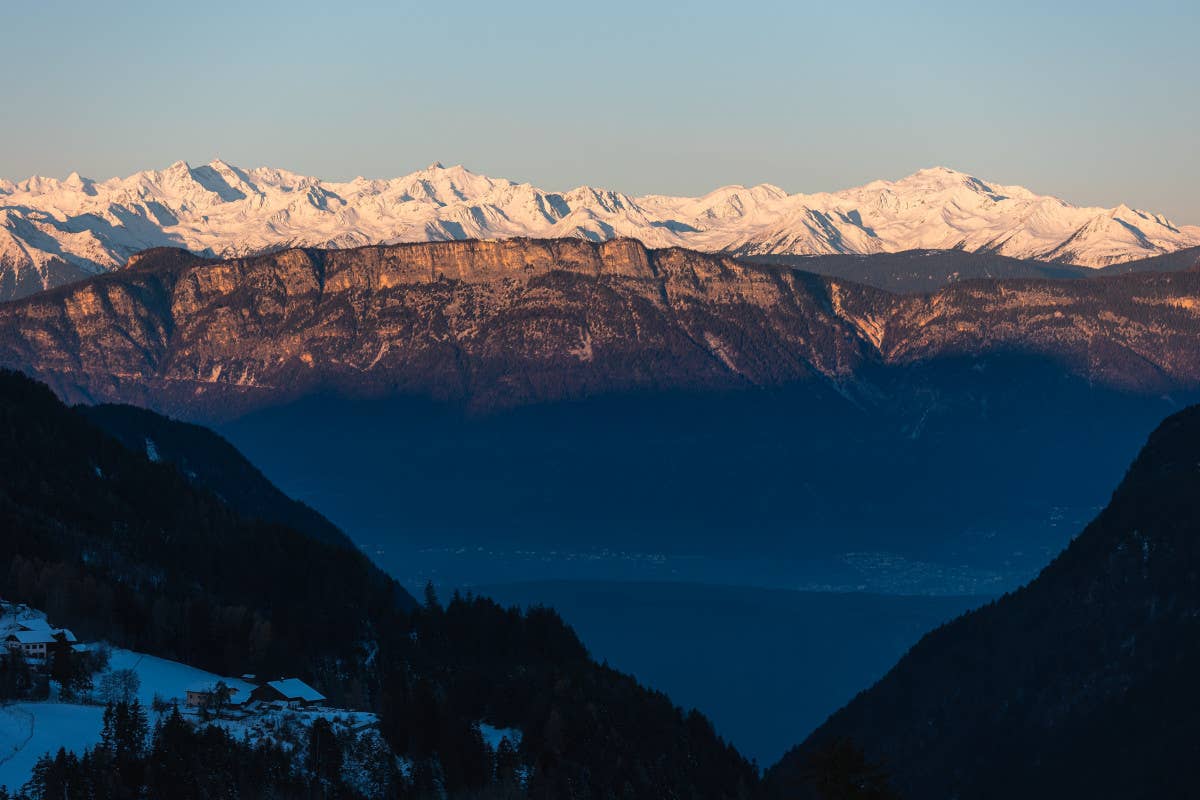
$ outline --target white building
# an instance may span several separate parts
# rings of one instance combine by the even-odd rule
[[[23,621],[17,630],[10,633],[4,641],[10,650],[20,650],[27,659],[44,662],[53,644],[60,641],[73,645],[77,643],[77,639],[72,632],[66,629],[53,629],[41,620]]]

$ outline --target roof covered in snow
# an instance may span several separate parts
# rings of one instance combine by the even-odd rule
[[[23,644],[49,644],[55,642],[57,636],[61,634],[66,642],[73,643],[77,641],[74,635],[68,630],[52,630],[47,628],[39,630],[20,630],[12,632],[6,639]]]
[[[17,622],[17,626],[20,630],[27,631],[48,631],[52,629],[48,622],[43,618],[38,618],[34,618],[22,619]]]
[[[299,679],[291,678],[282,680],[269,682],[268,685],[289,700],[296,700],[304,702],[323,702],[326,698],[314,689]]]

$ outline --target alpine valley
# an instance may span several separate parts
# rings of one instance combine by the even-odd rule
[[[18,772],[25,796],[136,796],[415,797],[425,798],[892,797],[1092,796],[1163,797],[1194,773],[1197,585],[1195,484],[1200,392],[1199,231],[1126,209],[1083,209],[941,169],[833,195],[789,196],[771,187],[726,189],[700,199],[625,196],[585,189],[558,195],[437,166],[398,181],[334,184],[215,162],[102,183],[33,181],[6,185],[10,299],[0,305],[0,523],[0,590],[16,647],[52,624],[74,629],[90,647],[61,642],[44,676],[18,656],[0,661],[1,736],[15,754],[62,718],[91,720],[88,736]],[[107,688],[135,677],[202,706],[176,711],[161,697],[152,729],[129,702],[111,702],[102,725],[88,670]],[[298,681],[307,695],[225,705],[232,685],[258,694]],[[163,676],[199,670],[208,688],[186,690]]]
[[[945,168],[926,169],[897,181],[874,181],[861,187],[830,193],[790,194],[775,185],[725,186],[700,197],[641,196],[586,186],[558,193],[437,163],[401,178],[332,182],[275,168],[244,169],[216,160],[199,168],[180,161],[166,168],[98,182],[73,173],[64,180],[36,176],[16,183],[0,179],[0,299],[17,297],[122,266],[132,253],[155,246],[181,247],[211,257],[238,256],[291,246],[338,248],[383,243],[519,237],[578,238],[596,242],[630,236],[653,248],[677,247],[747,256],[866,254],[918,250],[955,250],[1093,268],[1149,257],[1200,244],[1200,226],[1178,226],[1159,214],[1134,209],[1081,207],[1019,187],[996,184]]]

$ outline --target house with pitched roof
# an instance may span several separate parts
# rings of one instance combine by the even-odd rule
[[[289,678],[266,683],[256,688],[251,694],[250,700],[272,703],[282,703],[296,707],[306,707],[324,704],[327,699],[316,690],[299,679]]]

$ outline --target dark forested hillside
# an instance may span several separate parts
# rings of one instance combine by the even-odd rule
[[[340,530],[316,511],[288,497],[263,476],[261,472],[224,439],[207,428],[173,420],[136,407],[106,404],[97,406],[80,406],[78,410],[93,423],[111,435],[131,450],[146,453],[148,458],[169,463],[197,486],[212,493],[242,516],[285,525],[321,541],[348,547],[354,546]]]
[[[0,500],[0,596],[45,609],[55,623],[72,626],[77,633],[228,674],[297,674],[312,682],[339,704],[378,712],[389,744],[416,766],[397,791],[415,797],[439,796],[624,797],[743,797],[755,790],[756,772],[697,714],[685,715],[665,698],[590,660],[576,637],[553,612],[506,610],[487,600],[456,597],[443,604],[431,596],[422,607],[355,550],[319,540],[274,521],[246,517],[169,463],[147,459],[143,441],[132,451],[93,424],[86,413],[63,406],[46,388],[18,374],[0,373]],[[474,727],[482,721],[523,731],[522,744],[504,773]],[[517,765],[526,778],[512,785]]]
[[[802,256],[774,255],[753,256],[745,259],[753,263],[780,265],[863,284],[898,293],[932,292],[951,284],[974,280],[1032,278],[1076,280],[1140,272],[1170,272],[1190,269],[1200,264],[1200,248],[1193,247],[1165,254],[1095,268],[998,255],[987,251],[943,250],[916,250],[866,255],[843,254]]]
[[[984,251],[946,250],[909,250],[895,253],[818,255],[806,256],[771,255],[753,256],[745,259],[754,263],[780,265],[876,287],[891,292],[906,293],[931,292],[950,284],[968,280],[1025,278],[1080,279],[1098,274],[1097,270],[1086,267],[1004,256]]]
[[[84,413],[64,407],[44,386],[6,372],[0,378],[0,470],[4,475],[0,505],[6,536],[0,544],[0,575],[5,581],[4,594],[39,607],[90,638],[103,637],[133,648],[158,653],[229,674],[241,666],[270,670],[298,660],[316,670],[318,660],[353,657],[372,615],[415,604],[361,554],[345,546],[333,546],[270,521],[242,516],[212,494],[193,486],[172,464],[152,462],[144,453],[131,451],[90,422]],[[345,591],[330,595],[322,584],[321,575],[345,584]]]
[[[1200,779],[1200,631],[1200,406],[1168,418],[1153,434],[1104,510],[1032,584],[927,635],[887,676],[840,711],[768,774],[774,797],[806,797],[803,772],[812,754],[843,738],[861,744],[870,760],[884,762],[905,797],[1152,798],[1193,796]]]
[[[1200,269],[1200,247],[1191,247],[1173,252],[1138,260],[1110,265],[1099,270],[1104,274],[1124,274],[1134,272],[1162,272]]]

